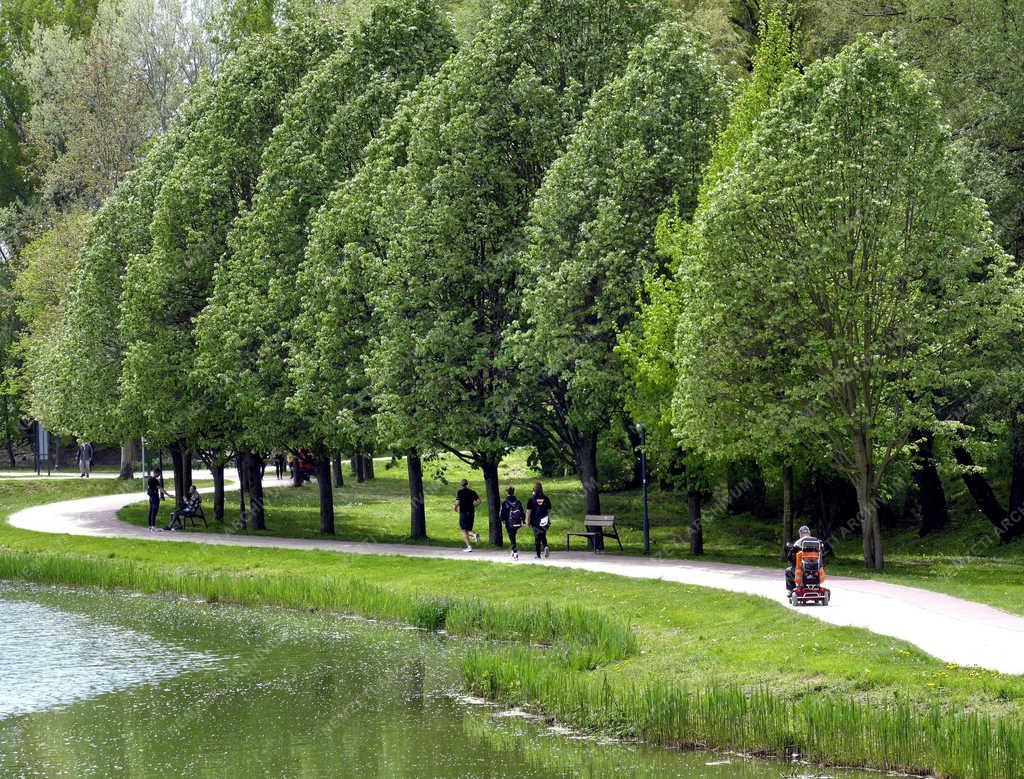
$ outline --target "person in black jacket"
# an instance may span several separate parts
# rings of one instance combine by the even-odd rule
[[[184,518],[195,516],[200,505],[201,505],[202,499],[196,486],[193,484],[183,507],[179,510],[172,512],[169,524],[163,529],[166,531],[172,531],[179,528],[185,530]]]
[[[159,510],[160,502],[162,498],[167,498],[169,494],[165,490],[163,485],[162,474],[159,469],[154,469],[147,481],[147,493],[149,500],[149,504],[148,527],[151,532],[156,532],[156,520]]]
[[[541,483],[537,481],[533,489],[533,493],[527,504],[527,520],[535,535],[535,546],[537,558],[548,557],[549,551],[547,536],[547,532],[550,527],[551,517],[550,518],[551,506],[550,500],[544,493]]]
[[[515,495],[515,489],[512,485],[507,490],[507,496],[501,505],[499,512],[499,518],[504,524],[508,534],[511,546],[511,557],[518,560],[517,532],[525,523],[525,510],[522,504]]]

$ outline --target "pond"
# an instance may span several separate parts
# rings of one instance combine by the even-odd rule
[[[807,768],[720,754],[682,753],[639,745],[580,738],[521,715],[465,700],[458,695],[457,642],[414,630],[328,615],[220,606],[129,595],[0,584],[0,777],[70,776],[351,777],[711,777],[748,779],[817,774]],[[851,779],[868,774],[829,771],[829,775]]]

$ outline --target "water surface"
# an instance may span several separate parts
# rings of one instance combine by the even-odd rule
[[[249,609],[64,589],[34,588],[0,583],[0,777],[102,776],[299,777],[665,777],[759,779],[816,774],[804,767],[713,754],[689,753],[576,737],[515,713],[469,703],[458,695],[457,657],[461,644],[422,632],[358,620],[268,609]],[[830,771],[829,776],[858,779],[868,774]]]

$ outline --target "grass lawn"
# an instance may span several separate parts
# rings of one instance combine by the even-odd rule
[[[358,584],[409,597],[472,600],[500,609],[525,611],[539,605],[586,610],[611,621],[628,622],[636,638],[636,651],[597,670],[581,671],[552,665],[560,679],[578,679],[600,690],[600,711],[612,711],[610,701],[638,701],[638,690],[691,691],[740,687],[747,691],[763,690],[788,703],[814,705],[823,700],[871,713],[897,702],[931,723],[968,712],[988,715],[1013,728],[1024,713],[1024,678],[946,665],[897,640],[858,629],[831,626],[759,598],[672,583],[626,579],[610,575],[527,566],[515,567],[479,562],[339,555],[334,553],[208,546],[37,534],[0,522],[0,570],[12,576],[59,583],[113,585],[252,603],[331,608],[332,600],[319,594]],[[383,471],[374,483],[345,489],[339,502],[340,526],[348,537],[402,538],[403,516],[392,492],[402,484],[393,471]],[[0,517],[26,505],[135,488],[139,485],[85,480],[47,483],[0,483]],[[282,487],[269,511],[273,529],[302,532],[314,491]],[[448,504],[451,487],[433,486],[428,501],[430,532],[444,542],[455,539],[454,516]],[[570,505],[571,489],[567,482],[552,483],[553,506]],[[823,750],[825,758],[858,762],[869,759],[839,748],[835,755]],[[570,720],[587,709],[578,702],[564,710],[550,703]],[[908,739],[916,732],[915,719],[901,715]],[[525,694],[512,683],[508,689],[488,687],[493,694]],[[923,754],[912,767],[932,768]],[[881,749],[885,741],[868,734],[867,741]],[[678,735],[661,739],[673,743],[694,740]],[[734,747],[759,747],[759,743],[728,743]],[[867,725],[838,727],[845,733]],[[516,674],[515,663],[501,665]]]
[[[865,569],[860,562],[860,539],[854,536],[836,542],[837,558],[828,565],[832,574],[885,580],[940,591],[1024,614],[1024,540],[1004,547],[996,543],[992,527],[972,509],[971,503],[953,497],[954,531],[922,539],[912,530],[888,533],[886,539],[887,569],[881,574]],[[346,473],[346,486],[335,491],[336,535],[339,539],[384,542],[408,542],[409,502],[404,460],[387,467],[378,461],[374,480],[359,484]],[[716,511],[705,511],[705,560],[780,567],[781,525],[748,516],[728,516]],[[428,544],[461,546],[457,520],[452,504],[459,479],[467,477],[482,496],[484,491],[481,475],[451,456],[424,466]],[[306,538],[319,537],[317,485],[278,487],[272,471],[265,480],[268,529],[257,534]],[[650,497],[653,555],[670,558],[689,558],[685,497],[653,488]],[[545,491],[550,495],[554,509],[553,549],[564,548],[565,530],[582,528],[583,505],[581,490],[575,476],[545,480]],[[626,554],[642,553],[642,500],[638,490],[602,494],[602,510],[617,517]],[[535,477],[522,456],[514,453],[501,465],[501,485],[515,484],[524,503]],[[144,503],[124,509],[120,518],[144,526],[147,512]],[[486,539],[486,506],[478,508],[477,528]],[[228,524],[237,515],[236,504],[228,500]],[[207,532],[223,532],[222,527],[212,524]],[[608,551],[619,552],[614,542],[609,542]],[[583,540],[576,538],[575,547],[583,547]],[[443,475],[429,478],[434,469]]]

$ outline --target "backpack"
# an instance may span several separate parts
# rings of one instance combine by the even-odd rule
[[[515,527],[523,526],[523,511],[522,504],[518,501],[515,502],[509,504],[508,509],[507,521],[510,526]]]

